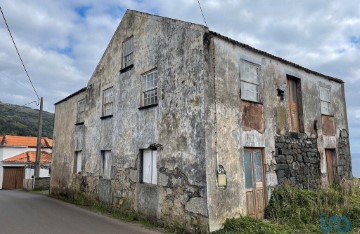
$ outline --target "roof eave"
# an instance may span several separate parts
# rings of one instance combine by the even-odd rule
[[[344,81],[338,78],[337,78],[320,73],[309,69],[282,58],[261,50],[259,50],[246,44],[240,42],[218,33],[213,31],[209,31],[211,35],[218,37],[231,43],[235,44],[239,46],[253,51],[257,53],[262,54],[266,56],[284,63],[302,70],[309,73],[334,81],[340,83],[344,83]]]

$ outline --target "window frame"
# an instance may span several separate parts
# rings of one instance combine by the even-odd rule
[[[157,163],[158,159],[157,150],[155,149],[145,149],[141,150],[140,172],[140,176],[139,177],[140,183],[152,185],[156,185],[158,184],[157,175],[158,174],[157,169]],[[146,168],[145,162],[150,162],[150,172],[149,173],[145,173]],[[150,154],[150,161],[149,160],[145,160],[145,157],[149,157],[149,155],[146,156],[146,152],[149,152]],[[150,179],[146,177],[146,175],[150,175]],[[155,154],[153,153],[156,152]]]
[[[132,66],[134,63],[134,53],[133,36],[129,36],[124,42],[123,40],[122,49],[122,65],[123,69]],[[130,58],[130,62],[131,63],[127,64],[127,60],[126,60],[128,56],[132,56]],[[130,49],[126,48],[129,46],[128,43],[130,44]]]
[[[81,99],[77,102],[77,122],[75,123],[84,123],[85,119],[85,107],[86,103],[85,98]],[[81,110],[81,108],[82,106],[83,108],[83,110]],[[83,107],[82,104],[81,103],[83,103]]]
[[[114,106],[114,98],[113,87],[109,87],[109,88],[103,90],[102,99],[102,117],[109,117],[113,116]],[[111,100],[106,102],[106,98],[110,98],[105,96],[107,92],[110,92],[111,90]],[[111,105],[111,113],[107,113],[107,109],[106,109],[108,105]]]
[[[256,63],[254,63],[244,59],[241,59],[240,64],[240,96],[241,100],[257,103],[261,103],[261,81],[260,83],[261,75],[261,65]],[[251,79],[247,79],[243,71],[245,65],[246,65],[250,67],[255,67],[256,71],[256,82],[250,80],[253,80]],[[245,84],[247,85],[251,85],[255,86],[256,90],[256,100],[255,100],[248,96],[246,96],[246,91],[244,86]]]
[[[101,175],[103,179],[111,180],[112,164],[112,157],[111,150],[101,150]],[[107,168],[107,172],[106,170]]]
[[[332,116],[333,115],[331,101],[332,97],[331,94],[331,86],[321,84],[319,85],[319,89],[320,107],[320,111],[322,115]],[[328,100],[325,100],[323,95],[322,94],[324,90],[328,91]],[[325,111],[323,109],[323,104],[325,103],[328,105],[327,109],[328,107],[326,114]]]
[[[158,73],[156,68],[155,68],[141,75],[142,84],[141,103],[141,107],[143,108],[157,106],[159,101],[158,88]],[[148,82],[148,78],[152,75],[152,80]],[[148,83],[152,83],[151,87],[147,88]],[[145,95],[149,95],[149,97],[145,98]],[[152,101],[152,97],[154,101]],[[151,100],[150,101],[146,101],[149,100]]]
[[[75,151],[74,164],[73,170],[73,174],[81,174],[83,171],[82,170],[83,154],[81,150],[79,151]],[[80,163],[80,169],[79,166],[79,161]],[[79,155],[80,157],[80,162],[79,159]]]

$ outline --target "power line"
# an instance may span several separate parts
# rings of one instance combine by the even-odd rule
[[[208,27],[205,17],[203,11],[201,7],[200,1],[198,0],[197,0],[200,10],[204,20],[206,26]]]
[[[0,10],[1,12],[5,23],[8,31],[13,43],[18,55],[23,67],[26,74],[33,89],[38,99],[40,99],[40,98],[35,88],[29,75],[27,70],[21,57],[18,49],[15,42],[10,30],[10,29],[7,22],[4,14],[1,7],[0,6]]]

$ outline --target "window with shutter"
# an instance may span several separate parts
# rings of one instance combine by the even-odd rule
[[[108,116],[113,114],[113,89],[112,87],[103,91],[103,116]]]
[[[158,103],[157,81],[157,71],[155,70],[152,71],[147,73],[143,75],[143,106],[148,106],[153,105]]]
[[[157,184],[157,151],[155,150],[143,150],[142,159],[142,182],[144,183],[153,184]]]
[[[331,113],[331,102],[330,87],[320,86],[320,91],[321,109],[321,114],[328,115],[332,114]]]
[[[125,68],[133,64],[133,37],[128,38],[123,44],[123,67]]]
[[[242,99],[255,102],[260,102],[260,87],[259,83],[260,71],[260,66],[256,64],[243,60],[242,60],[240,64],[241,92],[241,99]]]

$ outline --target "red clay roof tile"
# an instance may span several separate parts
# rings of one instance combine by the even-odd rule
[[[4,163],[35,163],[36,159],[36,151],[28,151],[18,155],[8,158],[2,161]],[[52,160],[52,154],[44,151],[41,151],[41,155],[40,162],[42,164],[50,164]]]
[[[37,141],[37,137],[22,136],[18,136],[6,135],[1,137],[3,138],[0,140],[0,145],[3,146],[19,146],[36,147]],[[51,148],[53,144],[53,140],[46,137],[43,137],[41,141],[42,148]]]

